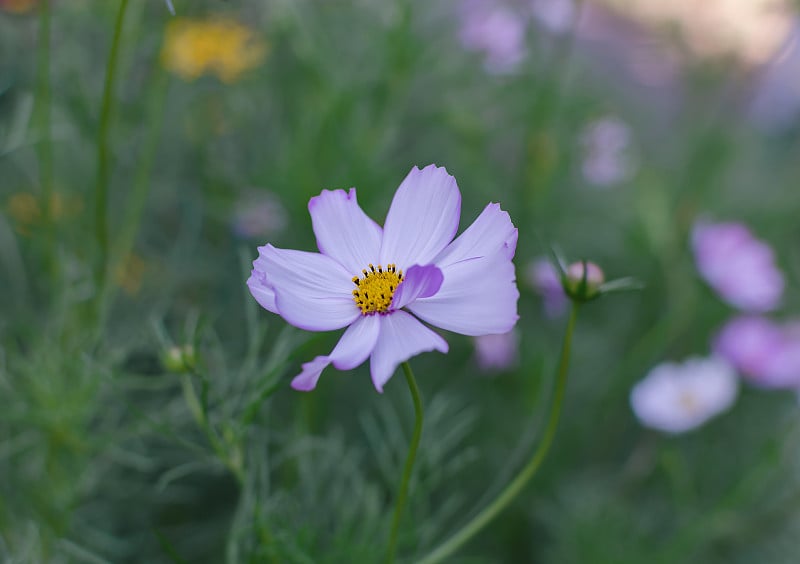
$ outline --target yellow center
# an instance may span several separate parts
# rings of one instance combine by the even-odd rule
[[[384,313],[388,311],[391,305],[394,293],[403,280],[403,272],[397,269],[396,264],[389,264],[384,271],[381,265],[376,266],[369,264],[369,270],[365,269],[362,271],[363,277],[354,276],[352,280],[357,287],[352,293],[355,302],[364,316],[376,313]]]

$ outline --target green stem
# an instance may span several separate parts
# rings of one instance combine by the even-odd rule
[[[115,273],[127,259],[132,250],[141,222],[151,183],[150,178],[161,135],[169,81],[165,73],[159,70],[150,89],[152,93],[149,98],[146,118],[148,127],[134,182],[130,196],[125,207],[126,213],[122,219],[117,238],[113,246],[113,257],[110,262],[110,273]],[[102,298],[105,303],[112,297],[111,284],[107,284],[104,289],[106,293]]]
[[[549,418],[542,439],[529,462],[498,496],[498,497],[473,518],[455,534],[425,557],[417,564],[432,564],[440,562],[455,552],[490,522],[518,496],[536,473],[547,455],[556,433],[565,394],[572,339],[578,311],[578,303],[574,301],[563,339],[561,354],[557,372],[553,402]]]
[[[424,414],[420,393],[411,368],[408,362],[403,362],[402,366],[413,401],[415,412],[415,425],[405,464],[400,487],[397,497],[386,558],[387,564],[394,562],[398,535],[403,511],[407,498],[410,479],[422,433]]]
[[[240,460],[233,456],[230,444],[219,436],[209,420],[202,401],[198,397],[191,379],[191,374],[182,374],[181,382],[185,400],[190,411],[196,423],[206,436],[216,456],[231,472],[240,484],[244,484],[244,475]]]
[[[36,109],[39,134],[41,138],[38,147],[39,174],[42,193],[43,224],[45,233],[48,270],[55,285],[57,273],[57,264],[55,248],[55,223],[53,205],[53,161],[51,117],[50,53],[51,49],[51,11],[50,0],[43,0],[40,5],[39,30]]]
[[[95,225],[98,248],[98,256],[95,268],[95,280],[97,295],[97,308],[99,313],[108,271],[108,255],[109,245],[107,212],[110,175],[109,148],[109,134],[114,103],[114,88],[124,21],[129,0],[120,0],[111,48],[107,65],[97,141],[97,166],[95,192]]]

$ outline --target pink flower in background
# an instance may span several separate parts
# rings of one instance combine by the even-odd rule
[[[583,175],[587,182],[598,187],[607,187],[624,182],[630,178],[634,171],[634,164],[631,155],[632,135],[629,126],[619,119],[614,117],[605,117],[590,124],[584,131],[581,139],[584,151],[584,156],[582,166]]]
[[[513,11],[491,0],[465,0],[461,5],[461,23],[460,38],[463,46],[469,50],[483,53],[485,57],[484,63],[487,71],[494,73],[506,73],[514,71],[524,59],[526,52],[525,34],[526,30],[525,20]]]
[[[716,353],[731,362],[748,381],[757,386],[768,388],[800,388],[800,332],[795,324],[782,326],[762,317],[749,316],[736,318],[728,322],[715,337],[713,348]]]
[[[239,237],[245,239],[270,236],[283,231],[288,225],[288,213],[276,195],[262,190],[254,190],[241,198],[235,205],[232,220],[232,230]]]
[[[421,323],[420,319],[449,331],[474,336],[509,332],[516,324],[518,295],[513,262],[518,234],[509,217],[497,204],[489,204],[472,224],[456,239],[462,198],[455,180],[445,169],[431,165],[422,170],[414,167],[396,191],[383,228],[368,217],[357,203],[356,190],[325,190],[308,202],[319,253],[278,249],[269,244],[260,248],[247,286],[262,307],[283,317],[288,323],[309,331],[327,331],[348,327],[331,353],[303,364],[302,371],[291,383],[295,389],[306,391],[314,389],[323,370],[332,363],[339,370],[352,370],[369,358],[372,381],[380,393],[400,363],[424,351],[448,351],[446,340]]]
[[[772,249],[766,244],[754,237],[746,226],[740,223],[710,223],[701,221],[695,225],[692,234],[692,245],[696,263],[699,273],[724,301],[743,311],[758,312],[771,311],[779,306],[784,287],[784,277],[776,265]]]
[[[476,358],[478,366],[481,370],[489,372],[494,371],[502,371],[510,369],[516,366],[519,360],[519,336],[517,332],[513,330],[509,332],[501,334],[494,334],[475,337],[473,340],[475,346]]]
[[[526,280],[535,291],[542,296],[545,313],[548,317],[553,318],[560,316],[566,311],[569,300],[563,289],[559,274],[551,262],[547,259],[543,258],[539,258],[532,262],[526,269]]]
[[[652,369],[645,378],[634,386],[630,399],[632,408],[636,416],[644,426],[669,433],[681,433],[696,428],[715,416],[729,409],[733,404],[738,394],[738,379],[732,366],[722,359],[713,358],[691,358],[682,363],[663,363]]]

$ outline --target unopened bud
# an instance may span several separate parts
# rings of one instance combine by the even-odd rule
[[[191,372],[196,364],[196,357],[194,347],[190,345],[186,345],[182,347],[173,346],[166,350],[162,356],[162,362],[165,368],[170,372],[181,373]]]
[[[605,279],[603,271],[595,263],[584,261],[572,263],[567,269],[566,274],[566,282],[565,291],[572,299],[580,301],[588,301],[598,296]]]

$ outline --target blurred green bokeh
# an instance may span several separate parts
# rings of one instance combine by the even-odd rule
[[[630,387],[659,362],[709,354],[711,336],[732,313],[698,278],[687,239],[698,216],[743,221],[773,246],[788,283],[779,319],[797,316],[800,269],[800,120],[786,118],[779,128],[761,128],[749,108],[762,71],[734,57],[696,58],[685,45],[589,1],[595,27],[555,33],[536,23],[526,2],[507,3],[524,23],[524,56],[512,71],[487,71],[484,55],[461,44],[464,2],[352,0],[175,0],[176,18],[161,0],[131,1],[124,16],[108,132],[108,262],[100,265],[96,219],[98,151],[104,83],[120,0],[52,0],[52,13],[3,11],[0,7],[0,558],[8,562],[373,562],[382,559],[396,490],[413,420],[411,402],[397,374],[382,396],[374,392],[365,366],[348,373],[326,372],[315,392],[303,395],[287,386],[302,362],[329,351],[339,335],[302,333],[257,306],[244,285],[260,244],[315,250],[307,204],[321,189],[357,187],[360,204],[381,223],[395,189],[411,167],[437,163],[457,178],[462,194],[462,229],[490,202],[500,202],[519,228],[520,356],[517,366],[489,376],[477,369],[471,339],[448,333],[449,354],[425,354],[412,360],[427,406],[427,421],[400,544],[400,560],[411,563],[442,541],[508,480],[537,439],[547,410],[564,319],[547,317],[526,270],[553,245],[574,259],[591,258],[611,278],[633,276],[647,285],[642,292],[610,296],[582,308],[563,418],[550,456],[527,492],[451,562],[642,563],[796,563],[800,552],[800,419],[795,394],[744,388],[735,408],[694,432],[672,437],[642,429],[629,408]],[[607,118],[627,128],[625,174],[601,187],[586,174],[587,130]],[[648,70],[667,69],[658,83],[644,84],[624,62],[639,52]],[[50,49],[41,47],[48,18]],[[642,35],[659,45],[644,49]]]

